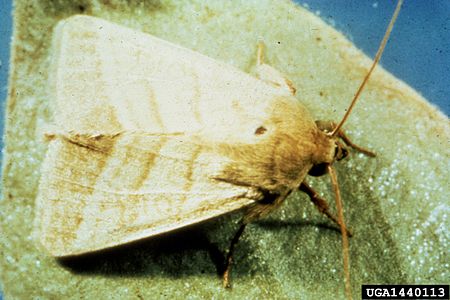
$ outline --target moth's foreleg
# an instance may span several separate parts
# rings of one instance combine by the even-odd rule
[[[338,219],[329,211],[329,207],[328,203],[324,199],[320,197],[316,191],[309,186],[306,182],[302,182],[302,183],[298,189],[304,192],[305,192],[318,210],[325,215],[337,225],[340,226],[340,223]],[[352,236],[352,232],[347,227],[347,235],[351,237]]]
[[[345,144],[359,152],[371,157],[375,157],[376,155],[375,153],[367,149],[357,145],[353,143],[345,133],[341,130],[340,129],[337,135],[340,138],[345,142]]]
[[[339,138],[348,146],[354,149],[359,152],[371,157],[375,157],[376,155],[375,153],[367,149],[357,145],[352,142],[342,129],[339,129],[336,135]],[[325,132],[330,133],[334,131],[337,126],[336,122],[330,121],[317,120],[315,124],[319,127],[318,128]]]
[[[235,234],[231,241],[225,263],[225,270],[223,276],[223,286],[226,288],[231,288],[231,282],[230,275],[233,259],[233,254],[235,247],[239,240],[247,224],[243,220],[241,224],[241,225],[237,232]]]
[[[295,95],[296,89],[291,81],[284,75],[279,71],[273,67],[269,65],[264,63],[264,45],[262,41],[259,41],[258,43],[256,65],[256,72],[257,76],[260,80],[264,81],[277,88],[284,94],[291,95]]]

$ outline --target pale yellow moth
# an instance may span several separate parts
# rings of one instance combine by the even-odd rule
[[[263,62],[262,45],[258,49],[258,79],[235,68],[169,42],[94,17],[74,16],[59,23],[55,30],[54,38],[51,86],[55,131],[48,134],[49,145],[43,166],[36,207],[36,230],[40,243],[55,257],[72,256],[112,247],[164,233],[236,210],[246,209],[241,228],[231,242],[223,282],[228,285],[233,248],[247,224],[269,213],[280,205],[292,191],[299,189],[307,193],[316,206],[340,226],[343,234],[345,265],[348,269],[347,234],[341,210],[339,218],[334,218],[328,211],[327,205],[305,182],[306,175],[331,174],[338,200],[340,199],[332,163],[346,156],[346,145],[368,154],[373,154],[352,144],[340,129],[348,114],[337,127],[333,122],[316,122],[304,106],[294,97],[295,89],[281,73]],[[392,25],[392,20],[372,69],[378,61]],[[347,290],[349,295],[349,281],[347,277]]]

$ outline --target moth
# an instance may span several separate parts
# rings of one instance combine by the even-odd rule
[[[54,109],[54,131],[47,134],[49,141],[37,196],[35,228],[40,242],[49,253],[56,257],[74,256],[120,245],[167,232],[238,210],[245,211],[240,228],[231,241],[223,277],[225,287],[229,286],[233,251],[246,225],[268,214],[280,206],[289,194],[297,190],[305,192],[320,211],[341,227],[346,289],[350,295],[347,230],[343,217],[337,180],[332,164],[346,157],[349,147],[373,157],[371,152],[352,143],[342,128],[381,54],[401,5],[400,0],[373,64],[340,124],[315,120],[295,96],[295,87],[278,70],[264,63],[263,44],[258,45],[256,78],[233,67],[172,43],[94,17],[74,16],[60,22],[55,29],[50,84],[51,104]],[[329,212],[328,205],[306,182],[306,175],[319,176],[330,173],[336,194],[339,216],[335,217]]]

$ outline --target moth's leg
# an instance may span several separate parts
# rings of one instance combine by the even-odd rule
[[[357,145],[352,142],[345,133],[341,130],[339,130],[338,135],[338,137],[342,139],[345,143],[345,144],[354,149],[366,155],[371,157],[375,157],[376,155],[375,153],[367,149]]]
[[[278,88],[285,93],[289,95],[295,95],[296,90],[292,82],[284,76],[281,72],[274,68],[264,63],[264,45],[262,41],[259,41],[257,51],[257,59],[256,72],[259,79],[264,81]]]
[[[233,259],[233,255],[234,249],[240,238],[247,224],[251,223],[255,221],[268,214],[279,207],[284,201],[290,192],[283,195],[281,195],[267,191],[260,191],[263,197],[254,205],[249,207],[245,213],[241,221],[241,225],[231,241],[225,264],[225,271],[223,275],[223,283],[224,287],[231,287],[230,275]]]
[[[343,140],[345,144],[359,152],[371,157],[375,157],[376,155],[375,153],[367,149],[357,145],[352,142],[349,138],[344,132],[343,130],[339,130],[337,134],[338,137]],[[316,120],[316,125],[323,131],[328,132],[332,132],[337,125],[335,122],[318,120],[317,122]]]
[[[329,211],[329,207],[327,201],[320,197],[316,191],[309,186],[306,182],[302,182],[302,183],[298,189],[306,193],[310,198],[310,199],[319,211],[325,215],[336,224],[340,227],[340,223],[338,219]],[[348,229],[347,230],[347,235],[351,237],[352,236],[352,232]]]
[[[226,259],[225,266],[225,270],[223,276],[223,286],[226,288],[231,288],[231,284],[230,275],[233,259],[233,254],[235,247],[239,240],[247,224],[248,223],[242,222],[240,227],[232,239],[230,245]]]

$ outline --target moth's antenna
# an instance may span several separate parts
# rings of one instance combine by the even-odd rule
[[[375,67],[378,63],[380,59],[385,47],[398,15],[402,4],[403,0],[398,0],[396,8],[389,24],[386,31],[382,41],[376,54],[374,61],[372,65],[358,89],[353,98],[351,103],[346,112],[344,116],[336,128],[331,132],[331,137],[337,136],[336,135],[339,131],[348,118],[361,93],[373,71]]]
[[[327,166],[329,172],[334,190],[339,223],[342,237],[342,245],[343,263],[344,275],[345,291],[347,299],[352,299],[351,285],[350,282],[349,259],[349,245],[347,231],[344,218],[342,201],[338,184],[337,177],[336,173],[334,169],[331,165]]]

